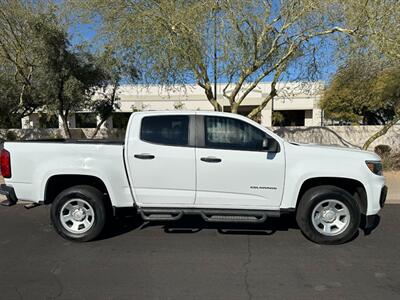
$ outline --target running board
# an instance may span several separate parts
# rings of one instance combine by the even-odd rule
[[[207,222],[226,222],[233,223],[231,222],[246,223],[263,223],[267,219],[267,215],[265,213],[255,214],[245,214],[238,212],[238,214],[233,214],[230,212],[225,213],[223,212],[213,212],[215,213],[208,212],[204,212],[202,213],[201,214],[202,218]]]
[[[177,221],[185,215],[199,215],[207,222],[227,222],[231,223],[235,222],[240,223],[262,223],[266,221],[267,217],[279,217],[282,213],[279,211],[247,210],[223,209],[208,209],[186,208],[139,208],[138,211],[144,221]]]
[[[137,209],[140,214],[143,220],[148,221],[174,221],[178,220],[183,216],[183,212],[179,210],[161,209],[151,208],[148,208],[144,209]]]

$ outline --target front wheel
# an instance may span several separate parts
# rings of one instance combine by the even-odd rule
[[[104,196],[100,191],[93,187],[89,186],[75,186],[65,190],[58,195],[52,204],[51,211],[51,220],[57,232],[64,238],[71,240],[83,242],[90,241],[99,236],[105,226],[107,217],[106,208],[104,201]]]
[[[333,186],[320,186],[308,190],[301,199],[297,209],[296,218],[298,225],[305,236],[312,241],[321,244],[342,244],[352,239],[357,234],[360,223],[361,214],[359,206],[356,200],[346,191],[340,188]]]

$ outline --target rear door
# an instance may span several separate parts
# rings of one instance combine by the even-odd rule
[[[281,145],[281,151],[277,153],[268,153],[263,150],[263,140],[271,137],[265,132],[250,123],[241,119],[222,116],[205,116],[199,115],[197,127],[198,135],[198,146],[196,150],[197,184],[196,206],[202,207],[256,209],[277,209],[280,204],[283,191],[285,164],[283,145]]]
[[[136,203],[142,206],[152,207],[173,206],[189,206],[194,204],[195,198],[195,159],[194,136],[194,116],[179,114],[174,115],[168,114],[139,114],[133,118],[128,138],[127,157],[129,175]]]

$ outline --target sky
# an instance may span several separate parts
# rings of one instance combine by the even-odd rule
[[[71,39],[71,43],[74,45],[80,44],[85,42],[89,42],[93,40],[94,39],[96,35],[96,31],[93,25],[85,24],[77,24],[74,26],[70,27],[69,32]]]
[[[97,32],[95,25],[89,24],[85,24],[77,23],[70,27],[69,32],[71,39],[72,45],[78,45],[84,43],[91,47],[93,51],[96,49],[95,40]],[[339,67],[335,64],[334,55],[334,47],[331,45],[327,45],[320,53],[323,57],[323,64],[320,64],[320,69],[319,76],[314,80],[321,80],[327,82],[330,80]],[[294,80],[299,77],[299,71],[295,65],[288,69],[288,74],[284,80],[289,81]],[[224,83],[228,81],[226,78],[220,77],[218,79],[218,83]],[[209,68],[210,78],[213,78],[213,70]],[[270,81],[273,77],[268,77],[263,81]],[[193,81],[188,83],[194,83]]]

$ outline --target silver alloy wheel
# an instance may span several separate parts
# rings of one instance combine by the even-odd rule
[[[329,199],[319,203],[314,209],[311,216],[312,223],[315,229],[320,233],[326,236],[334,236],[338,235],[342,233],[346,230],[350,223],[350,213],[348,208],[341,201]]]
[[[64,204],[60,212],[60,220],[63,227],[68,231],[75,234],[82,234],[86,232],[93,226],[95,218],[95,214],[93,209],[91,205],[86,201],[82,199],[71,199]]]

